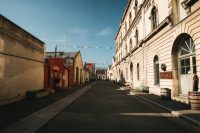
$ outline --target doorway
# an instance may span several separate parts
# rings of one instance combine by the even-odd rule
[[[172,70],[173,84],[172,95],[175,96],[187,96],[188,92],[192,90],[193,86],[193,77],[196,72],[196,60],[195,49],[195,45],[192,38],[189,34],[183,33],[182,32],[175,40],[172,49]]]
[[[193,41],[191,37],[188,37],[182,40],[179,50],[178,63],[179,61],[179,75],[180,83],[179,94],[188,94],[189,91],[192,91],[193,85],[193,77],[196,72],[196,62],[195,51],[195,47]]]

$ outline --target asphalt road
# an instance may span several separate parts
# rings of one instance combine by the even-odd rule
[[[188,128],[186,128],[179,118],[173,117],[168,113],[162,110],[157,108],[152,105],[133,95],[129,95],[127,91],[121,90],[120,87],[110,82],[104,81],[100,81],[95,85],[86,93],[78,99],[72,104],[64,109],[55,117],[51,120],[44,126],[38,130],[38,133],[56,133],[54,132],[61,133],[130,133],[170,133],[174,132],[188,133],[193,132]]]

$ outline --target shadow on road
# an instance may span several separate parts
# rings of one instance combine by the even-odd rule
[[[170,114],[163,110],[158,109],[152,105],[144,101],[133,95],[129,95],[129,92],[122,89],[117,85],[111,82],[105,81],[100,81],[95,85],[85,94],[78,99],[72,104],[64,109],[59,114],[43,127],[38,131],[39,133],[46,132],[58,132],[79,133],[77,132],[86,133],[122,133],[130,132],[143,133],[161,133],[178,132],[187,133],[192,131],[184,127],[184,124],[177,122],[179,119],[170,115]]]

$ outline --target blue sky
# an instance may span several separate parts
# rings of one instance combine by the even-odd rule
[[[73,51],[71,52],[80,50],[82,55],[83,61],[97,63],[97,67],[104,67],[111,63],[112,57],[114,54],[114,46],[115,44],[114,39],[122,16],[126,5],[128,0],[1,0],[0,7],[0,13],[35,36],[46,43],[46,51],[54,51],[56,44],[59,51],[64,51],[66,52]]]

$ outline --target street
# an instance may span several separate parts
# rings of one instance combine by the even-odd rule
[[[177,132],[186,133],[200,133],[200,0],[148,0],[63,0],[39,1],[15,0],[9,1],[3,0],[0,5],[0,133],[96,133],[173,133]]]
[[[192,132],[184,126],[179,118],[173,117],[167,112],[157,108],[152,105],[133,95],[129,95],[129,91],[125,91],[115,84],[111,82],[105,81],[99,81],[87,92],[72,104],[64,109],[55,117],[51,120],[44,126],[38,130],[38,133],[48,132],[79,133],[77,132],[86,133],[124,133],[128,132],[145,133],[163,133],[176,132],[187,133]]]

